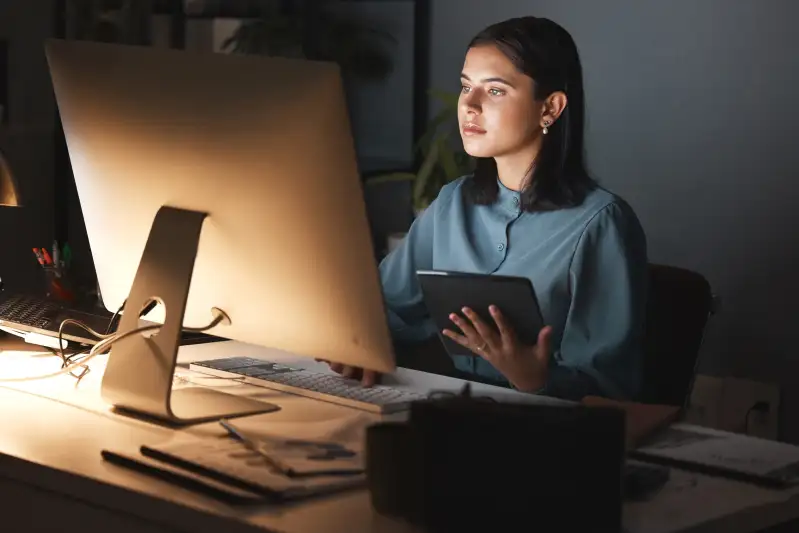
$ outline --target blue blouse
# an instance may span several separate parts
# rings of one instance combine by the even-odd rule
[[[402,244],[381,261],[380,271],[389,324],[393,337],[399,341],[419,341],[439,333],[425,309],[415,271],[421,269],[431,269],[528,277],[532,282],[545,323],[552,326],[552,350],[547,385],[540,393],[576,400],[590,393],[613,398],[634,399],[640,391],[642,375],[642,344],[647,284],[647,255],[645,234],[632,208],[620,198],[602,188],[593,189],[580,206],[545,212],[523,212],[520,207],[520,193],[507,188],[500,182],[498,200],[491,205],[474,205],[463,196],[463,183],[471,177],[465,176],[446,185],[435,200],[414,222]],[[507,385],[509,381],[481,356],[452,356],[456,369]]]

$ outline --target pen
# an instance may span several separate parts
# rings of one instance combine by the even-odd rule
[[[228,433],[239,441],[244,444],[245,447],[261,456],[275,470],[285,475],[290,475],[292,472],[273,457],[262,450],[261,446],[253,439],[246,435],[228,421],[224,419],[220,419],[219,422]]]
[[[33,252],[38,262],[41,266],[45,266],[45,262],[44,258],[38,248],[32,248]]]
[[[52,255],[52,261],[56,268],[59,268],[61,263],[60,262],[60,252],[57,241],[55,240],[54,239],[52,250],[53,250]]]
[[[41,248],[41,253],[44,260],[44,264],[47,265],[52,264],[52,260],[46,248]]]
[[[62,251],[62,259],[64,262],[66,268],[70,268],[72,256],[72,252],[71,248],[68,243],[64,243]]]

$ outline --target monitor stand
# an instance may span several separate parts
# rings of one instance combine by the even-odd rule
[[[225,418],[273,411],[280,408],[272,404],[203,387],[172,390],[173,380],[184,314],[202,226],[207,214],[165,206],[160,208],[155,218],[117,332],[122,333],[138,328],[141,309],[154,299],[166,307],[164,324],[156,334],[148,337],[136,333],[113,344],[103,379],[101,392],[103,399],[121,411],[174,424],[192,424]],[[209,308],[209,322],[213,318]]]

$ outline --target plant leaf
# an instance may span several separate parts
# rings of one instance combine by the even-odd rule
[[[428,148],[432,143],[440,127],[449,120],[454,120],[458,117],[454,111],[448,108],[443,108],[428,124],[428,126],[425,132],[417,141],[413,147],[414,151],[421,150],[423,154],[426,154]]]
[[[448,108],[453,110],[457,110],[458,103],[459,99],[459,94],[441,90],[435,89],[429,89],[428,94],[441,102]]]
[[[430,179],[433,173],[438,160],[439,146],[440,146],[438,142],[434,142],[431,147],[420,168],[414,185],[413,194],[414,203],[419,202],[423,197]]]
[[[347,18],[313,8],[310,13],[301,11],[284,14],[272,13],[257,20],[246,20],[223,44],[223,49],[239,54],[259,54],[282,57],[307,57],[311,59],[337,62],[346,74],[368,81],[384,79],[394,68],[393,57],[382,44],[396,44],[396,38],[388,31],[370,26],[370,22]]]
[[[449,145],[449,135],[444,135],[439,140],[440,145],[439,150],[439,160],[444,173],[445,181],[449,182],[457,178],[462,174],[455,158],[454,152]]]

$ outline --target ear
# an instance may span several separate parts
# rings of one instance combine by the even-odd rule
[[[568,99],[565,93],[561,91],[555,91],[545,99],[544,106],[542,111],[541,124],[542,128],[548,121],[550,126],[557,120],[567,106]]]

